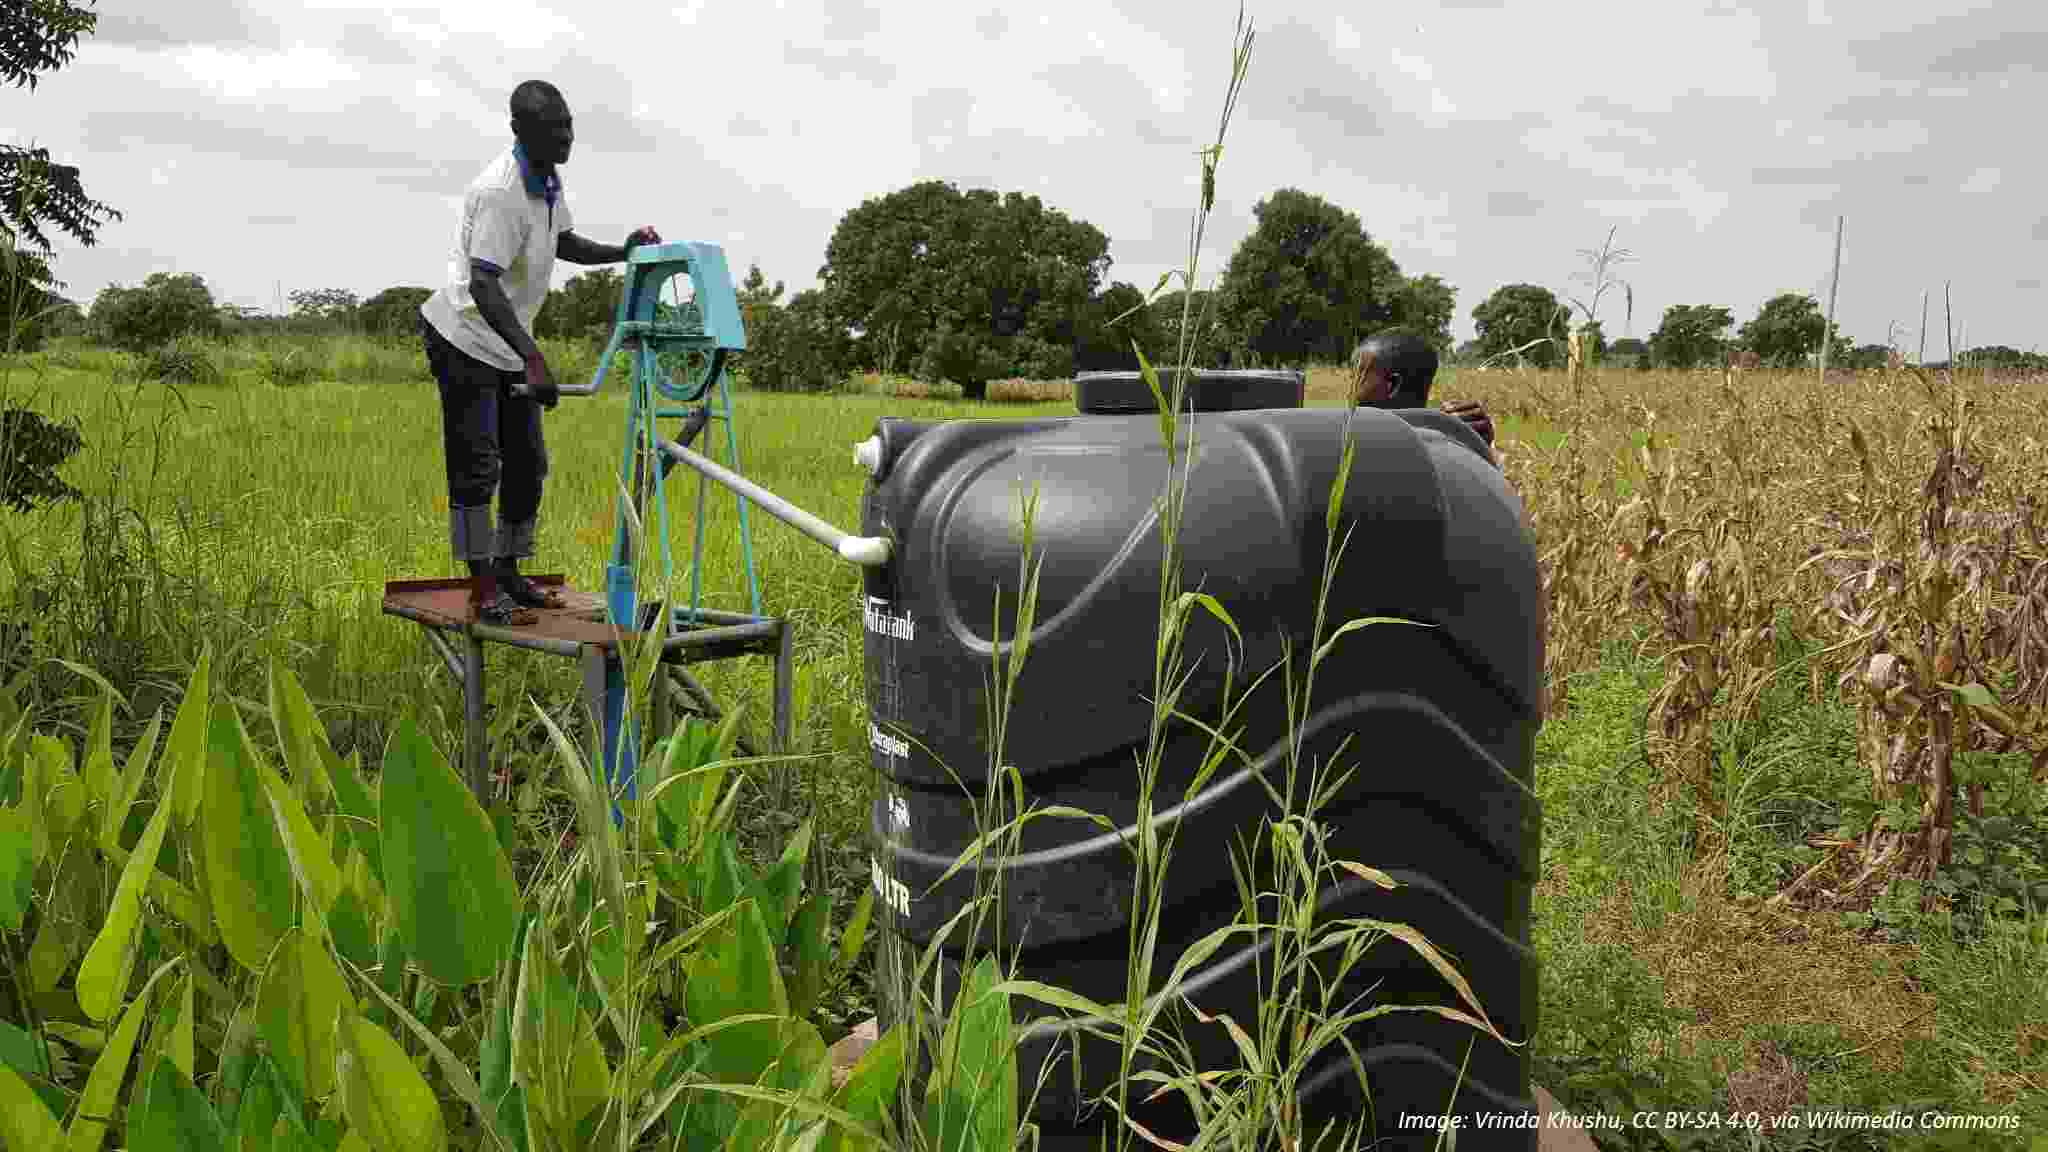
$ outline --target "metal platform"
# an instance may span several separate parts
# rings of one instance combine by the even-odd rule
[[[480,801],[489,801],[491,775],[484,717],[484,644],[488,642],[577,659],[582,668],[585,702],[594,721],[614,731],[620,718],[606,713],[617,697],[607,687],[618,675],[617,644],[641,644],[649,628],[661,623],[659,602],[642,606],[640,629],[624,633],[609,624],[603,599],[569,587],[563,574],[530,575],[533,584],[559,591],[566,604],[560,609],[535,609],[539,619],[528,625],[502,626],[479,622],[470,603],[468,579],[391,580],[385,586],[383,613],[418,623],[464,692],[464,762],[468,781]],[[714,699],[684,666],[694,663],[750,655],[768,656],[774,660],[772,738],[777,750],[788,747],[791,702],[791,634],[782,618],[675,607],[660,649],[664,690],[654,693],[652,721],[657,740],[670,732],[675,709],[713,719],[721,715]]]

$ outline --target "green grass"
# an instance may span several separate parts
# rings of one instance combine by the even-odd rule
[[[1728,1107],[1730,1078],[1779,1054],[1803,1074],[1810,1102],[1877,1112],[1919,1101],[1950,1111],[2016,1110],[2037,1133],[2048,1119],[2048,927],[2008,917],[1942,923],[1903,914],[1869,923],[1806,922],[1790,927],[1754,916],[1742,894],[1766,894],[1816,857],[1804,840],[1829,830],[1862,790],[1846,711],[1786,689],[1774,695],[1723,765],[1740,787],[1723,895],[1694,881],[1680,843],[1690,815],[1649,811],[1640,733],[1658,673],[1618,644],[1599,671],[1571,687],[1571,708],[1540,737],[1538,779],[1547,821],[1536,934],[1543,963],[1539,1079],[1575,1111]],[[439,712],[433,735],[451,755],[459,742],[459,695],[412,624],[380,612],[385,581],[450,575],[438,400],[415,347],[337,341],[303,346],[313,377],[281,387],[267,367],[283,351],[243,346],[207,349],[219,377],[180,388],[138,378],[130,358],[78,346],[52,349],[11,366],[8,395],[81,424],[87,446],[65,471],[75,486],[147,509],[148,534],[128,533],[128,562],[78,564],[92,526],[78,505],[0,518],[13,555],[0,569],[0,599],[17,606],[37,587],[57,597],[48,626],[78,645],[75,656],[135,692],[138,718],[171,694],[205,641],[221,653],[215,673],[259,701],[262,660],[281,651],[326,716],[339,751],[379,756],[396,704],[423,699]],[[867,783],[857,573],[790,529],[756,513],[752,540],[765,608],[791,621],[808,710],[800,736],[818,755],[802,767],[803,806],[814,810],[837,908],[847,909],[866,880]],[[1072,414],[1069,402],[991,405],[870,395],[789,396],[739,392],[740,467],[750,477],[843,528],[855,529],[864,478],[850,452],[882,415],[931,419]],[[623,404],[617,388],[598,398],[568,398],[546,421],[552,463],[535,567],[595,590],[611,546]],[[490,648],[492,748],[517,776],[540,773],[548,751],[525,697],[566,718],[576,699],[576,669],[560,658]],[[703,584],[711,607],[745,608],[734,500],[712,489]],[[746,705],[755,735],[765,735],[770,674],[763,660],[703,668],[719,699]],[[2022,828],[2048,829],[2038,789],[2010,777],[1991,801]],[[679,565],[687,563],[696,482],[679,472],[670,510]],[[848,1024],[872,1006],[860,982],[836,991],[830,1015]],[[801,816],[756,804],[749,817],[763,835],[783,835]],[[587,375],[589,352],[562,348],[562,376]],[[723,459],[723,428],[714,424],[705,441]],[[104,604],[125,597],[130,615],[109,615]],[[1514,417],[1496,417],[1504,439],[1516,436]],[[1864,1147],[1841,1134],[1828,1147]]]

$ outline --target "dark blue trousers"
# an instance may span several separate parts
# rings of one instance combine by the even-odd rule
[[[438,386],[441,403],[452,551],[457,561],[487,561],[499,558],[523,559],[531,556],[548,463],[539,403],[519,393],[523,374],[505,371],[473,357],[453,346],[424,318],[421,324],[428,362]],[[490,518],[495,496],[499,514],[495,533]]]

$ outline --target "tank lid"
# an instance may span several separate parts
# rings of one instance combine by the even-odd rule
[[[1211,412],[1304,407],[1305,398],[1305,375],[1298,371],[1269,369],[1237,370],[1196,369],[1186,388],[1194,411]],[[1074,378],[1076,407],[1083,414],[1118,414],[1157,413],[1158,406],[1140,371],[1102,371],[1077,374]],[[1158,375],[1162,390],[1171,395],[1178,368],[1159,368]]]

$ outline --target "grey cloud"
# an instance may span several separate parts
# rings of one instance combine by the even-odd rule
[[[910,131],[914,140],[922,142],[938,137],[957,138],[965,134],[974,103],[974,93],[964,88],[938,88],[920,93],[912,102]]]
[[[1155,93],[1132,68],[1094,54],[1055,62],[1040,70],[1037,76],[1077,107],[1088,110],[1108,136],[1129,138],[1146,147],[1171,146],[1186,151],[1193,149],[1193,138],[1183,131],[1163,129]]]
[[[728,123],[726,131],[728,135],[741,138],[764,138],[769,135],[769,131],[763,122],[743,112],[734,115]]]
[[[1485,201],[1487,214],[1494,218],[1526,218],[1541,215],[1546,204],[1523,189],[1509,187],[1493,188],[1487,192]]]
[[[791,66],[805,68],[822,77],[862,83],[875,88],[885,88],[897,78],[897,70],[893,64],[871,53],[854,49],[827,51],[798,47],[793,41],[785,48],[785,62]]]
[[[975,26],[978,33],[986,40],[995,41],[1002,39],[1008,32],[1010,25],[1009,19],[1001,9],[989,9],[976,18]]]
[[[235,0],[186,0],[177,4],[119,4],[97,10],[97,24],[89,42],[149,48],[173,48],[202,44],[271,47],[281,44],[278,25]]]
[[[2008,0],[1963,10],[1941,11],[1939,17],[1911,28],[1878,35],[1851,38],[1844,46],[1847,56],[1861,71],[1883,77],[1902,77],[1912,80],[1931,75],[1949,79],[1972,80],[2014,71],[2037,69],[2048,48],[2048,14],[2040,5],[2022,0]]]
[[[1299,22],[1287,21],[1260,33],[1254,52],[1263,75],[1285,77],[1279,84],[1269,81],[1261,96],[1246,95],[1246,112],[1256,115],[1276,93],[1283,93],[1291,118],[1306,119],[1338,130],[1343,138],[1356,139],[1380,136],[1382,129],[1378,108],[1386,106],[1384,95],[1367,70],[1335,56],[1321,33]]]
[[[864,40],[881,29],[881,14],[880,9],[854,3],[850,0],[832,0],[829,17],[821,31],[823,40],[838,43]]]
[[[367,92],[345,116],[327,120],[292,114],[281,108],[196,109],[176,101],[119,104],[88,111],[82,125],[82,145],[90,152],[117,152],[174,139],[180,154],[217,155],[281,161],[304,171],[375,172],[380,181],[419,191],[443,195],[466,180],[495,143],[479,140],[468,129],[432,124],[415,128],[412,114],[387,96]]]

